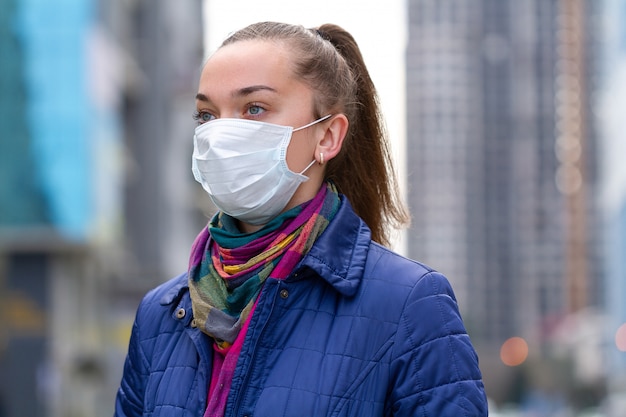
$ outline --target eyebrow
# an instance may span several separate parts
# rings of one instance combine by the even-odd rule
[[[195,99],[199,101],[210,102],[210,101],[206,95],[199,93],[197,95],[196,93]]]
[[[252,94],[253,93],[259,91],[269,91],[274,93],[278,92],[273,88],[265,85],[252,85],[254,86],[245,87],[238,90],[233,93],[234,98],[235,97],[240,97]]]
[[[258,91],[267,91],[275,93],[278,91],[271,87],[263,85],[255,85],[253,86],[245,87],[235,91],[232,94],[233,97],[243,97],[251,94]],[[195,95],[196,100],[206,102],[212,102],[205,94],[199,93]]]

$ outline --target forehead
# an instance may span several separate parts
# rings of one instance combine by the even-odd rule
[[[200,87],[211,88],[240,88],[247,85],[269,85],[275,87],[296,82],[293,72],[293,62],[288,48],[283,43],[257,40],[247,40],[233,43],[220,48],[208,59],[203,69],[200,81]]]

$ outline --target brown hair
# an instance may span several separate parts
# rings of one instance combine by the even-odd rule
[[[348,198],[357,213],[372,230],[372,239],[384,245],[389,245],[389,226],[397,228],[409,223],[409,216],[399,197],[399,192],[377,94],[356,41],[349,33],[337,25],[326,24],[314,29],[306,29],[302,26],[271,22],[260,22],[239,30],[224,41],[223,46],[239,41],[252,39],[285,42],[295,54],[295,74],[303,80],[315,91],[314,116],[318,118],[333,112],[345,113],[349,121],[349,128],[340,153],[327,164],[325,178],[335,184],[340,192]]]

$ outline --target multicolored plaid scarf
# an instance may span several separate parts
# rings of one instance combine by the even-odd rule
[[[258,295],[266,278],[284,279],[291,273],[297,264],[310,249],[317,238],[325,229],[339,208],[340,200],[334,184],[324,185],[313,199],[282,214],[254,233],[243,233],[238,230],[235,219],[219,212],[197,237],[193,245],[189,265],[189,285],[194,317],[199,328],[215,340],[215,347],[225,354],[217,383],[223,388],[212,391],[205,416],[222,416],[235,367],[247,328],[248,320],[252,315]]]

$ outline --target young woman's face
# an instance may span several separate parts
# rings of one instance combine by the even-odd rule
[[[282,43],[252,40],[236,42],[221,48],[210,57],[203,69],[196,98],[197,116],[200,124],[219,118],[238,118],[254,120],[298,128],[315,120],[313,108],[314,91],[300,80],[296,79],[292,71],[293,65],[289,50]],[[315,150],[317,144],[324,134],[324,123],[320,123],[294,133],[287,153],[287,164],[292,171],[301,173],[316,157]],[[311,179],[302,184],[288,205],[287,209],[313,198],[322,182],[323,170],[315,163],[305,174]]]

